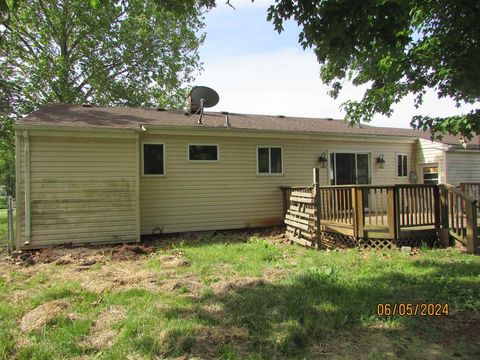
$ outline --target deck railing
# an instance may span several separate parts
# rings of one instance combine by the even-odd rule
[[[467,246],[469,252],[478,252],[477,201],[471,196],[449,185],[421,184],[403,184],[383,186],[363,185],[341,186],[318,186],[318,198],[315,202],[321,225],[342,230],[349,229],[356,238],[381,238],[400,239],[403,233],[415,231],[428,231],[449,235]],[[289,203],[291,191],[300,191],[311,193],[315,198],[315,187],[303,187],[291,188],[289,193],[284,187],[284,205],[285,213]],[[473,185],[467,189],[477,189]]]
[[[442,204],[442,227],[449,230],[449,235],[466,246],[469,253],[478,253],[480,244],[478,237],[477,200],[468,194],[448,184],[440,185]]]
[[[477,207],[479,207],[480,205],[480,182],[469,182],[467,183],[460,183],[459,188],[460,190],[471,197],[476,201],[477,201]]]

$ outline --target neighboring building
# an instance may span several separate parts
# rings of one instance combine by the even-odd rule
[[[5,197],[6,195],[6,191],[5,187],[6,186],[0,185],[0,197]]]
[[[160,111],[134,108],[102,107],[50,104],[18,122],[16,127],[18,248],[35,248],[54,244],[138,241],[142,235],[150,235],[158,227],[165,233],[206,230],[244,228],[276,225],[282,223],[282,199],[280,186],[296,186],[312,184],[312,168],[320,167],[320,185],[339,184],[388,184],[430,181],[458,183],[480,179],[480,154],[477,139],[465,149],[457,146],[459,140],[448,136],[443,142],[431,142],[427,133],[404,129],[382,128],[368,126],[350,127],[338,120],[218,113],[205,113],[199,126],[198,117],[178,111]]]

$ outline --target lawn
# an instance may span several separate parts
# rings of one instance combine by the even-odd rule
[[[458,249],[438,250],[420,249],[409,254],[398,251],[316,251],[284,243],[279,235],[223,233],[189,238],[164,239],[153,245],[93,248],[56,249],[0,261],[0,358],[36,359],[67,358],[137,359],[166,358],[281,359],[286,358],[383,359],[402,358],[419,359],[480,358],[478,331],[480,324],[480,257],[462,254]],[[377,316],[377,303],[448,303],[450,315],[435,317]]]
[[[7,209],[1,209],[0,207],[0,245],[5,243],[5,239],[7,235],[8,228],[7,217]]]

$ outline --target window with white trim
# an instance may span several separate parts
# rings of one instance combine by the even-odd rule
[[[218,161],[219,157],[218,150],[218,145],[210,145],[190,144],[188,147],[188,157],[189,161]]]
[[[258,146],[257,149],[257,170],[258,174],[283,174],[283,152],[282,147],[278,146]]]
[[[397,154],[397,177],[407,177],[408,175],[408,156],[405,154]]]
[[[142,148],[143,156],[143,175],[165,175],[165,145],[162,143],[143,143],[143,150]]]

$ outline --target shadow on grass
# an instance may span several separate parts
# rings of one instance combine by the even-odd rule
[[[410,276],[397,272],[388,272],[376,274],[361,282],[351,282],[335,273],[323,270],[312,270],[290,278],[281,283],[233,290],[224,296],[208,293],[191,309],[173,307],[167,310],[167,317],[209,319],[225,332],[222,345],[217,339],[207,338],[198,339],[192,349],[181,349],[204,357],[206,349],[213,351],[212,357],[220,357],[228,348],[230,358],[240,357],[247,353],[254,353],[263,358],[316,358],[320,357],[383,358],[400,357],[430,359],[457,357],[466,358],[480,358],[480,346],[478,341],[480,280],[462,279],[462,277],[480,276],[480,264],[457,264],[439,263],[435,265],[419,261],[414,266],[434,269],[425,276]],[[379,317],[376,313],[378,304],[387,303],[449,303],[450,317]],[[248,333],[248,340],[228,336],[229,329],[245,328]]]

